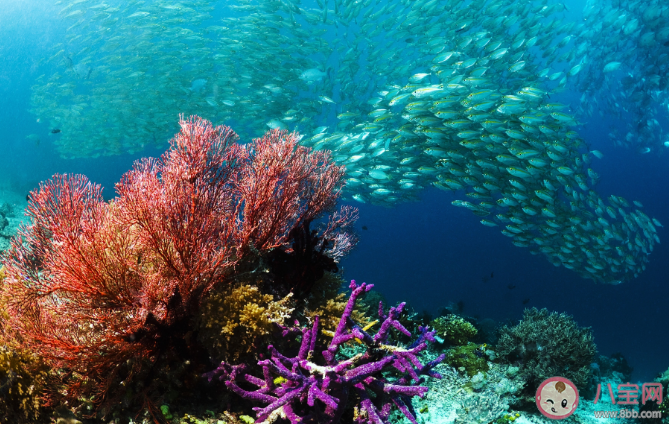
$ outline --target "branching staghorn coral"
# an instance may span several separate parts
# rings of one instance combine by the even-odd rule
[[[348,299],[346,294],[340,291],[343,285],[344,281],[339,274],[326,272],[324,276],[315,284],[306,302],[304,315],[312,320],[317,315],[319,318],[319,326],[321,330],[319,336],[319,342],[325,342],[322,344],[328,344],[337,327],[346,307]],[[379,321],[372,321],[366,316],[368,309],[365,304],[358,299],[351,314],[352,320],[364,328]]]
[[[325,365],[317,365],[315,353],[319,323],[316,316],[313,326],[302,330],[286,328],[284,335],[301,333],[302,339],[297,357],[290,358],[280,353],[273,346],[269,347],[271,358],[257,362],[263,369],[263,379],[249,374],[244,364],[233,366],[224,362],[215,370],[204,375],[211,381],[215,376],[225,381],[228,388],[244,398],[266,404],[265,408],[256,408],[257,422],[270,423],[280,418],[288,419],[292,424],[303,423],[338,424],[352,394],[361,402],[355,408],[354,421],[358,423],[387,424],[393,403],[413,424],[417,423],[410,399],[415,396],[424,396],[428,387],[415,385],[424,382],[420,375],[442,378],[439,374],[431,369],[443,360],[443,355],[423,366],[416,356],[427,347],[427,340],[434,341],[432,332],[423,329],[419,338],[408,348],[387,344],[391,327],[410,337],[410,333],[396,320],[404,307],[403,303],[384,314],[380,304],[379,313],[382,323],[378,332],[373,336],[363,330],[350,319],[357,298],[371,289],[373,285],[357,285],[352,281],[350,287],[352,291],[331,343],[322,353]],[[336,358],[340,345],[357,338],[365,344],[367,351],[340,362]],[[396,381],[390,381],[383,373],[393,369],[403,375]],[[283,382],[277,385],[274,376],[282,377]],[[245,389],[249,384],[258,387],[252,391]]]

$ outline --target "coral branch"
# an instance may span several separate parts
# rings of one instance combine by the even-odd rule
[[[442,377],[431,369],[443,360],[443,356],[423,366],[416,355],[428,346],[424,341],[409,349],[388,344],[389,327],[398,328],[398,319],[404,304],[392,309],[386,317],[381,309],[379,316],[384,320],[381,328],[386,330],[372,337],[357,327],[350,317],[357,298],[370,290],[373,286],[364,284],[357,286],[353,280],[350,286],[352,292],[330,346],[322,352],[326,365],[319,365],[306,358],[313,357],[318,326],[318,319],[310,328],[302,329],[302,340],[298,355],[293,358],[287,358],[270,345],[271,359],[257,362],[263,368],[264,380],[247,378],[245,368],[222,363],[217,369],[204,375],[211,380],[215,375],[236,393],[247,399],[269,404],[263,408],[256,408],[258,422],[269,423],[278,417],[286,417],[293,423],[338,423],[346,405],[350,391],[354,391],[361,400],[355,419],[356,423],[387,424],[392,405],[395,405],[412,423],[416,423],[415,413],[411,407],[411,398],[415,396],[424,397],[428,387],[413,385],[410,380],[420,383],[419,375],[429,375],[436,378]],[[366,352],[348,360],[337,362],[335,356],[342,343],[359,336],[367,348]],[[404,377],[392,383],[382,374],[392,367],[402,373],[408,373],[411,379]],[[286,380],[280,387],[270,387],[271,374],[279,375]],[[240,388],[238,383],[250,383],[258,387],[255,391],[248,391]],[[420,340],[433,339],[433,334],[422,328]],[[324,411],[316,400],[326,407]],[[285,330],[283,334],[295,334]]]
[[[116,186],[118,197],[105,203],[99,186],[91,183],[83,176],[56,175],[30,194],[28,213],[31,223],[23,227],[2,258],[8,272],[2,295],[7,298],[12,331],[22,336],[21,346],[44,357],[52,367],[65,369],[64,390],[49,394],[75,403],[85,396],[110,404],[125,394],[123,390],[109,391],[113,385],[127,386],[141,375],[140,390],[127,389],[145,406],[157,403],[145,397],[155,385],[160,361],[177,360],[182,364],[202,355],[202,347],[193,335],[192,323],[205,296],[217,285],[234,279],[235,265],[252,255],[269,255],[272,250],[282,250],[284,260],[299,256],[301,260],[290,262],[310,281],[328,269],[336,269],[336,261],[356,243],[350,229],[357,212],[348,208],[332,217],[320,238],[309,229],[309,224],[334,208],[342,186],[344,169],[333,164],[328,153],[312,151],[297,145],[298,135],[275,130],[245,146],[236,143],[237,136],[229,127],[215,127],[199,117],[180,118],[181,131],[171,140],[169,150],[159,159],[139,159]],[[321,400],[327,399],[316,390],[312,395]],[[304,348],[305,355],[313,350],[313,344]]]

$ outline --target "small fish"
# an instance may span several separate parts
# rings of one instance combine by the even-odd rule
[[[506,287],[511,290],[512,290],[516,288],[516,285],[512,284],[510,284]]]
[[[349,112],[345,112],[338,115],[337,116],[338,119],[343,120],[348,120],[356,117],[359,116],[359,113]]]
[[[55,128],[50,131],[52,135],[53,134],[59,133],[62,131],[60,130],[61,129]]]
[[[440,87],[425,87],[423,88],[419,88],[412,92],[413,96],[417,98],[425,97],[436,93],[440,93],[444,90]]]
[[[525,61],[520,61],[516,63],[515,63],[508,68],[509,71],[512,72],[517,72],[524,68],[526,63]]]
[[[525,305],[529,303],[530,299],[531,298],[526,298],[522,300],[522,304]]]
[[[362,228],[362,230],[368,230],[368,227],[365,225],[363,225]]]
[[[283,129],[283,130],[287,129],[287,126],[282,122],[276,119],[272,119],[266,123],[267,126],[272,129]]]
[[[330,98],[326,96],[322,95],[318,98],[323,102],[334,104],[336,103]]]
[[[413,83],[417,83],[420,82],[431,74],[429,73],[417,73],[409,78],[409,81]]]
[[[568,73],[569,76],[573,76],[577,75],[580,71],[582,69],[583,65],[581,62],[570,69]]]
[[[326,72],[323,72],[315,68],[311,68],[304,71],[300,74],[299,79],[300,79],[308,83],[312,83],[315,82],[320,81],[328,75]]]
[[[603,73],[613,72],[614,71],[620,68],[621,64],[621,62],[611,62],[606,65],[605,65],[603,69]]]

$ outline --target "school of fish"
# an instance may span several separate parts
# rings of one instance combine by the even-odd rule
[[[433,186],[465,196],[452,203],[481,217],[481,224],[498,228],[516,244],[597,282],[616,284],[639,276],[658,240],[660,222],[641,212],[642,204],[613,195],[602,199],[594,189],[599,177],[589,164],[603,154],[588,147],[575,128],[604,101],[614,102],[628,91],[611,92],[617,74],[619,83],[625,85],[624,72],[647,72],[651,64],[624,65],[626,56],[616,62],[610,47],[639,40],[615,42],[606,30],[618,30],[617,36],[644,37],[628,27],[634,18],[637,26],[653,28],[643,14],[664,17],[669,11],[657,1],[628,3],[622,8],[607,1],[588,2],[581,21],[562,3],[545,0],[458,1],[454,0],[318,0],[308,5],[296,0],[272,0],[227,2],[191,1],[131,1],[112,5],[96,0],[63,1],[61,15],[70,25],[66,42],[56,46],[50,61],[54,73],[41,77],[33,89],[32,110],[39,118],[62,130],[55,144],[63,157],[94,157],[138,152],[148,145],[162,146],[175,129],[177,113],[194,114],[231,126],[243,136],[257,136],[269,128],[298,129],[305,147],[332,150],[334,159],[347,167],[347,196],[357,201],[389,206],[416,198],[423,188]],[[574,110],[550,98],[581,87],[584,95]],[[636,113],[655,120],[655,113],[636,108]],[[629,90],[647,92],[651,86],[637,84]],[[651,94],[650,100],[658,110],[663,100]],[[658,29],[653,40],[663,43]]]
[[[581,96],[577,110],[581,116],[597,116],[610,122],[609,136],[615,145],[628,147],[641,154],[652,153],[662,153],[669,148],[669,137],[660,123],[669,117],[669,98],[667,89],[669,82],[669,4],[661,0],[639,1],[588,0],[583,11],[584,24],[575,35],[576,45],[572,66],[583,65],[575,84]],[[624,128],[612,124],[625,122]]]

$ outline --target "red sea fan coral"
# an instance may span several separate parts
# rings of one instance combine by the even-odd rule
[[[251,242],[258,250],[265,250],[284,245],[287,241],[289,232],[301,222],[310,222],[327,210],[331,210],[335,206],[344,173],[343,167],[338,167],[330,163],[329,153],[316,151],[308,155],[303,153],[307,150],[302,147],[296,149],[297,136],[280,130],[271,130],[264,137],[241,149],[240,159],[245,162],[236,177],[240,180],[235,184],[243,208],[240,220],[241,227],[239,245],[248,246]]]
[[[114,402],[111,386],[123,379],[125,384],[140,375],[151,383],[156,362],[172,354],[182,360],[193,356],[195,340],[189,326],[206,293],[234,273],[234,266],[252,251],[262,253],[274,248],[290,249],[290,233],[334,208],[345,171],[331,162],[329,155],[297,146],[297,135],[275,130],[245,146],[235,143],[237,135],[227,127],[215,127],[199,117],[180,120],[181,130],[171,142],[171,148],[159,159],[140,159],[116,186],[118,197],[105,203],[99,185],[92,184],[83,176],[56,175],[30,194],[28,213],[31,225],[23,227],[2,259],[8,272],[3,289],[9,300],[10,325],[21,335],[23,346],[42,356],[52,367],[62,370],[64,389],[49,396],[69,401],[92,396],[97,404]],[[356,243],[348,229],[356,213],[347,209],[330,221],[325,231],[332,241],[321,246],[321,250],[335,258],[348,251]]]

